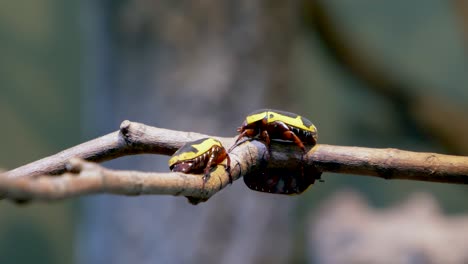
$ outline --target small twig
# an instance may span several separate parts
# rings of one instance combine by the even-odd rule
[[[149,126],[139,123],[126,120],[121,123],[120,130],[95,139],[68,149],[56,154],[6,172],[6,176],[10,178],[25,177],[31,177],[43,175],[52,175],[64,173],[66,163],[72,158],[80,158],[88,161],[101,162],[128,155],[143,154],[143,153],[156,154],[171,155],[186,142],[209,136],[191,132],[183,132],[163,129]]]
[[[155,173],[135,171],[113,170],[105,168],[97,164],[84,161],[80,159],[72,159],[70,162],[72,172],[65,173],[59,177],[51,177],[45,176],[33,178],[19,178],[15,179],[7,178],[0,178],[0,191],[7,197],[12,199],[29,200],[54,200],[67,198],[90,194],[105,193],[124,195],[142,195],[153,194],[178,195],[196,197],[202,200],[206,200],[220,190],[229,184],[229,179],[225,175],[224,168],[220,166],[211,173],[210,179],[202,189],[203,181],[199,175],[191,175],[187,174],[170,172],[166,173]]]
[[[177,173],[156,173],[110,170],[93,163],[85,162],[82,158],[94,161],[102,161],[126,155],[145,153],[171,154],[184,143],[207,136],[202,134],[174,131],[147,126],[143,124],[124,121],[119,131],[85,143],[0,175],[0,191],[5,197],[13,199],[27,199],[50,200],[68,198],[87,194],[108,193],[127,195],[164,194],[188,196],[202,201],[207,199],[228,185],[229,177],[221,165],[213,173],[203,189],[203,181],[201,176]],[[301,150],[293,143],[272,141],[270,153],[262,142],[251,140],[239,145],[231,153],[231,175],[234,180],[263,169],[296,172],[303,164],[305,171],[333,172],[373,176],[388,179],[402,179],[463,184],[468,184],[468,157],[406,151],[394,149],[379,149],[356,147],[335,146],[319,144],[308,150],[307,154],[303,156]],[[225,138],[217,137],[227,149],[233,144],[235,138]],[[267,167],[262,167],[265,163],[265,158],[268,158]],[[64,173],[59,176],[49,176],[58,173]],[[317,177],[317,174],[312,174],[307,177]],[[81,159],[70,159],[76,157]]]

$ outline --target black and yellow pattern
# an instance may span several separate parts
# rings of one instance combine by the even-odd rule
[[[209,151],[214,147],[222,147],[221,142],[213,138],[203,138],[186,144],[182,147],[176,151],[169,161],[169,165],[171,168],[176,164],[181,162],[186,161],[192,160],[205,154]]]
[[[249,114],[246,118],[246,124],[251,124],[262,120],[266,117],[267,123],[272,123],[278,121],[282,122],[290,126],[297,128],[314,133],[318,132],[316,128],[311,121],[299,115],[285,111],[268,109],[261,109]]]
[[[230,179],[231,184],[232,180],[230,173],[230,158],[224,147],[222,145],[220,141],[213,138],[203,138],[195,141],[188,142],[177,151],[174,154],[169,161],[169,166],[171,171],[177,172],[198,174],[199,173],[203,173],[203,184],[210,178],[210,170],[226,161],[225,167]]]
[[[278,140],[294,142],[305,154],[307,149],[305,145],[311,147],[317,143],[317,129],[314,124],[307,119],[299,115],[292,113],[278,110],[266,109],[260,109],[248,115],[242,125],[238,129],[239,135],[233,146],[230,150],[235,148],[242,137],[253,139],[257,138],[263,141],[269,150],[271,140]],[[280,169],[270,170],[265,166],[264,169],[244,175],[244,181],[250,189],[262,192],[293,195],[302,193],[320,177],[321,172],[312,168],[306,168],[302,165],[297,171],[284,170]]]

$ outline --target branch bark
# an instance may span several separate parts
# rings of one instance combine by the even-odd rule
[[[147,153],[170,155],[185,143],[208,136],[196,133],[167,130],[125,120],[118,131],[90,141],[45,158],[4,173],[0,177],[0,191],[5,197],[13,199],[55,200],[89,194],[106,193],[125,195],[167,194],[191,197],[192,201],[204,201],[228,185],[230,179],[222,166],[213,171],[209,180],[203,189],[202,176],[170,172],[166,173],[155,173],[134,171],[112,170],[87,161],[99,162],[127,155]],[[468,157],[406,151],[395,149],[380,149],[357,147],[338,146],[319,144],[309,149],[305,155],[293,144],[286,142],[272,142],[270,153],[262,142],[252,140],[241,144],[231,152],[231,174],[234,181],[250,173],[257,173],[268,159],[266,168],[270,170],[289,171],[297,171],[303,165],[306,171],[332,172],[372,176],[388,179],[401,179],[462,184],[468,184]],[[234,138],[216,137],[228,149],[234,142]],[[307,177],[318,177],[314,174]]]
[[[176,195],[199,198],[196,200],[206,200],[220,190],[229,184],[229,179],[225,174],[224,168],[220,166],[214,171],[211,174],[210,180],[202,187],[203,181],[199,175],[191,175],[187,174],[170,172],[166,173],[156,173],[135,171],[113,170],[105,168],[95,163],[87,162],[83,160],[74,158],[67,165],[71,172],[67,172],[58,177],[50,177],[46,176],[31,178],[0,178],[0,191],[7,197],[12,199],[27,200],[33,199],[46,200],[55,200],[90,194],[105,193],[134,196],[136,195],[155,194]]]
[[[68,149],[51,156],[42,159],[6,172],[5,176],[9,178],[26,177],[33,177],[43,175],[54,175],[64,173],[66,163],[72,158],[80,158],[88,161],[101,162],[128,155],[143,154],[143,153],[154,154],[171,155],[186,142],[202,138],[208,136],[196,133],[175,131],[148,126],[139,123],[126,120],[121,123],[120,130],[103,136]]]
[[[309,153],[306,160],[314,164],[320,171],[324,171],[380,177],[384,179],[399,179],[434,182],[462,184],[468,184],[468,157],[419,152],[413,152],[390,148],[383,149],[356,147],[352,147],[325,145],[318,145],[315,152]]]

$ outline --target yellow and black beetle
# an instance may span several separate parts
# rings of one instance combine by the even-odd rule
[[[203,138],[195,141],[188,142],[175,152],[169,161],[170,171],[188,173],[204,173],[203,180],[203,185],[209,178],[211,168],[221,164],[225,159],[227,160],[226,167],[226,171],[228,172],[231,184],[232,182],[230,171],[230,158],[224,147],[222,146],[221,142],[213,138]]]
[[[292,141],[304,151],[305,151],[304,143],[306,144],[315,145],[317,141],[317,129],[309,120],[299,115],[292,113],[278,110],[268,109],[262,109],[251,113],[246,118],[241,127],[236,130],[240,133],[234,145],[244,136],[252,138],[258,136],[265,141],[268,148],[270,145],[270,139],[276,139]]]
[[[294,142],[305,153],[305,148],[304,144],[314,146],[317,142],[317,128],[307,119],[299,115],[292,113],[278,110],[268,109],[260,109],[248,115],[242,125],[237,130],[240,134],[237,139],[231,150],[235,147],[241,138],[245,136],[251,138],[258,137],[263,140],[269,149],[271,139],[290,141]],[[266,169],[261,172],[251,173],[243,176],[244,182],[250,189],[258,191],[280,194],[299,194],[305,191],[316,179],[320,179],[321,172],[312,167],[308,168],[306,172],[303,166],[299,172],[293,172],[286,170],[277,169],[273,171]]]

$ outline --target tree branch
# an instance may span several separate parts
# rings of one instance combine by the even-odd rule
[[[66,163],[72,158],[80,158],[88,161],[101,162],[128,155],[143,154],[143,153],[156,154],[171,155],[186,142],[202,138],[208,136],[196,133],[175,131],[148,126],[139,123],[126,120],[121,123],[120,130],[103,136],[68,149],[53,155],[7,172],[6,176],[10,178],[23,177],[32,177],[42,175],[52,175],[64,173]]]
[[[6,198],[19,199],[55,200],[89,194],[106,193],[129,195],[163,194],[188,196],[192,202],[204,201],[228,185],[229,177],[222,166],[213,171],[209,180],[203,189],[203,181],[201,175],[195,175],[169,172],[165,173],[156,173],[132,171],[112,170],[84,160],[99,162],[127,155],[147,153],[171,155],[186,142],[208,136],[202,134],[161,129],[125,120],[118,131],[68,149],[56,154],[4,173],[0,175],[0,191]],[[248,174],[258,173],[264,170],[297,172],[303,166],[305,171],[333,172],[373,176],[389,179],[402,179],[463,184],[468,184],[468,157],[406,151],[395,149],[384,149],[338,146],[319,144],[308,150],[305,156],[295,144],[286,142],[272,142],[270,153],[262,142],[252,140],[241,144],[231,152],[231,174],[234,181]],[[234,138],[214,137],[221,141],[227,149],[234,143]],[[305,177],[317,177],[318,173],[311,173]],[[59,176],[51,176],[51,174],[62,174]]]
[[[468,157],[447,155],[433,153],[413,152],[390,148],[382,149],[325,145],[318,145],[316,151],[308,154],[306,160],[313,163],[321,171],[354,174],[379,177],[386,179],[401,179],[445,183],[468,184]]]
[[[187,174],[170,172],[166,173],[155,173],[135,171],[113,170],[105,168],[95,163],[91,163],[77,158],[70,160],[69,167],[72,172],[63,173],[60,177],[50,177],[46,176],[31,178],[0,178],[0,190],[6,197],[14,199],[52,200],[61,199],[90,194],[105,193],[124,195],[137,195],[154,194],[179,195],[191,197],[196,197],[202,200],[206,200],[220,190],[229,184],[229,178],[225,176],[224,168],[220,166],[211,173],[210,179],[202,189],[202,181],[200,175],[191,175]]]

